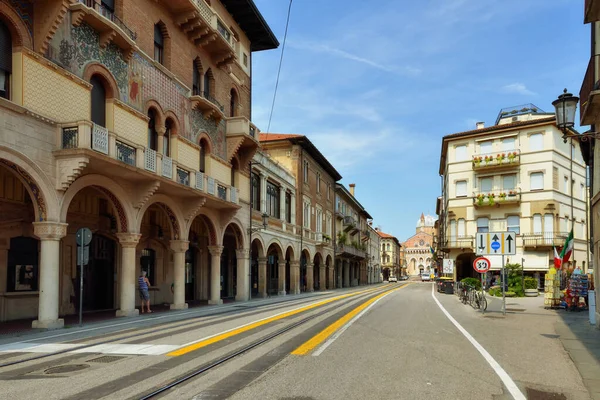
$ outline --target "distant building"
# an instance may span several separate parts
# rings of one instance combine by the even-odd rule
[[[406,240],[402,244],[406,262],[406,271],[409,276],[417,276],[425,272],[434,273],[435,269],[433,255],[431,251],[436,233],[435,226],[435,221],[434,217],[422,214],[417,224],[416,230],[416,234]]]
[[[386,280],[391,276],[395,276],[397,277],[401,275],[401,266],[400,261],[401,245],[398,239],[392,235],[385,233],[378,229],[376,229],[379,236],[380,236],[381,250],[381,266],[382,279]]]

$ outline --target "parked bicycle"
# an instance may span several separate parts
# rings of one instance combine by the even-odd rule
[[[479,291],[472,285],[464,284],[458,281],[457,286],[457,293],[459,297],[463,304],[468,304],[477,309],[485,311],[487,308],[487,300],[485,294],[483,290]]]

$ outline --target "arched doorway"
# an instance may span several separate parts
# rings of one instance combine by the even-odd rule
[[[473,262],[476,257],[474,253],[463,253],[456,257],[456,273],[457,281],[468,277],[472,277],[477,278],[478,274],[474,271],[473,266]]]
[[[260,239],[256,238],[252,240],[251,251],[250,270],[251,277],[251,281],[250,285],[251,289],[251,297],[257,297],[260,295],[259,290],[259,260],[265,257],[264,247]]]
[[[333,284],[333,272],[331,264],[332,262],[332,258],[329,254],[326,259],[326,286],[325,288],[329,290],[333,289],[334,285]]]
[[[291,284],[291,264],[293,259],[294,259],[293,249],[290,245],[286,250],[285,263],[286,261],[285,270],[285,289],[287,293],[293,293],[292,287]]]
[[[236,288],[237,284],[237,258],[236,251],[238,247],[236,233],[230,224],[226,230],[223,239],[223,251],[221,254],[221,273],[220,277],[221,295],[221,299],[230,299],[234,298],[237,292]]]
[[[277,243],[272,243],[269,247],[267,251],[267,261],[266,282],[267,294],[271,296],[272,295],[277,295],[279,291],[279,263],[284,261],[281,248]]]
[[[115,295],[114,275],[116,271],[115,261],[116,257],[116,244],[115,240],[109,237],[97,233],[92,235],[92,240],[90,245],[89,262],[83,269],[83,312],[89,311],[110,310],[115,308]],[[75,281],[77,304],[77,310],[79,305],[80,268],[77,268],[77,274]]]
[[[320,253],[317,253],[314,258],[313,263],[313,290],[318,291],[316,290],[321,290],[321,275],[320,271],[323,264],[322,257]]]
[[[308,287],[307,265],[310,258],[310,256],[307,250],[303,250],[301,254],[300,263],[300,288],[301,292],[307,292],[309,288]]]
[[[384,268],[383,271],[383,279],[384,281],[388,281],[390,276],[390,269],[388,268]]]

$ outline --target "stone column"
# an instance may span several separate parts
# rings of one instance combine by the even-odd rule
[[[210,286],[211,287],[209,304],[214,305],[218,305],[223,303],[220,297],[220,291],[221,284],[220,280],[221,276],[221,255],[223,250],[223,246],[208,246],[208,249],[211,255],[211,263]]]
[[[344,288],[350,287],[350,269],[349,262],[345,259],[342,263],[342,271],[343,279],[342,284]]]
[[[121,246],[121,267],[119,285],[119,308],[116,312],[117,317],[137,316],[140,311],[136,309],[135,304],[136,278],[136,268],[137,264],[136,257],[136,249],[142,234],[130,233],[117,233],[117,237]]]
[[[267,258],[259,258],[258,261],[258,296],[263,298],[267,298]]]
[[[292,261],[294,262],[290,262],[290,285],[289,292],[292,294],[299,294],[300,292],[300,262],[298,261]]]
[[[41,240],[41,245],[39,267],[40,274],[38,319],[32,322],[32,328],[51,329],[56,329],[64,327],[64,320],[58,318],[59,314],[60,260],[60,241],[67,233],[67,224],[54,222],[33,222],[34,230],[34,234]]]
[[[334,266],[330,266],[329,269],[329,290],[335,289],[335,268]]]
[[[314,292],[314,264],[312,263],[308,263],[307,266],[307,292]]]
[[[290,289],[285,287],[286,279],[286,261],[285,259],[283,260],[279,260],[278,271],[278,295],[281,296],[286,295],[286,291],[290,291],[288,290]]]
[[[291,199],[291,223],[295,225],[297,224],[296,217],[296,198],[294,194],[292,194]]]
[[[155,129],[157,133],[157,153],[161,154],[162,156],[164,153],[164,145],[163,141],[164,135],[166,132],[166,128],[164,127],[157,127],[159,128],[155,128]]]
[[[321,265],[319,268],[319,289],[320,291],[324,291],[327,289],[326,284],[327,280],[326,273],[326,267],[325,265]]]
[[[170,305],[170,309],[180,310],[189,308],[185,300],[185,254],[189,247],[189,241],[185,240],[170,240],[170,247],[173,252],[174,284],[174,299],[173,304]]]
[[[249,286],[250,284],[249,280],[250,264],[250,249],[236,249],[237,269],[237,290],[235,300],[238,301],[248,301],[250,298]]]

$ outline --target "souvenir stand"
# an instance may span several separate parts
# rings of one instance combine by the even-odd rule
[[[587,304],[586,300],[588,295],[588,276],[580,273],[572,273],[569,279],[565,295],[566,310],[579,311],[587,310]]]
[[[547,274],[545,274],[545,287],[544,300],[545,308],[558,308],[560,305],[560,299],[561,295],[560,288],[560,275],[555,268],[551,268]]]

